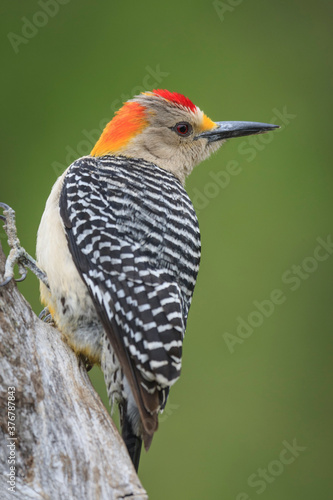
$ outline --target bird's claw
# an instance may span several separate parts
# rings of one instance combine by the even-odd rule
[[[12,279],[12,277],[10,277],[6,278],[1,284],[0,282],[0,287],[2,287],[8,284]]]
[[[22,265],[22,268],[20,270],[21,277],[20,278],[16,278],[15,281],[18,282],[24,281],[27,275],[27,271]],[[19,267],[21,267],[20,265]]]
[[[11,207],[8,207],[10,206],[2,202],[0,202],[0,207],[7,211],[10,210],[12,210]]]
[[[14,276],[8,276],[1,284],[0,282],[0,287],[7,285],[13,278],[15,282],[21,282],[25,280],[27,275],[27,270],[18,262],[13,262],[13,268],[16,263],[20,264],[19,265],[19,271],[21,275],[21,277],[19,278],[14,278]]]
[[[38,317],[39,319],[44,320],[45,317],[49,314],[49,310],[48,307],[46,307],[39,313]]]
[[[56,325],[55,324],[54,320],[50,312],[49,311],[48,307],[45,307],[40,313],[38,317],[44,322],[52,326]]]
[[[4,215],[0,215],[0,219],[5,222],[4,228],[8,237],[8,244],[11,249],[5,265],[4,281],[0,283],[0,287],[7,285],[14,277],[16,282],[22,282],[27,276],[27,269],[29,269],[48,287],[49,287],[47,278],[44,272],[38,267],[36,262],[26,251],[20,244],[20,242],[17,236],[17,231],[15,221],[15,212],[11,207],[4,203],[0,202],[0,208],[4,210]],[[14,276],[14,268],[17,263],[19,268],[20,278],[15,279]]]

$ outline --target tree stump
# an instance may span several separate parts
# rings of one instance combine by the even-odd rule
[[[34,313],[13,281],[0,289],[0,436],[1,440],[0,467],[0,496],[2,500],[23,499],[77,500],[120,499],[124,498],[147,499],[147,495],[138,478],[123,442],[109,414],[92,386],[84,366],[64,340],[57,329],[41,321]],[[5,258],[0,245],[0,270],[3,274]]]

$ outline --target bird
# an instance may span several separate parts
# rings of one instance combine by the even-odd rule
[[[106,126],[90,154],[74,161],[56,181],[47,200],[38,231],[36,251],[38,264],[47,276],[49,286],[40,281],[41,301],[48,309],[55,323],[74,351],[91,365],[97,364],[102,368],[111,408],[118,404],[122,436],[134,466],[138,472],[142,444],[148,450],[158,426],[158,415],[164,410],[171,386],[178,380],[181,372],[183,341],[191,302],[199,268],[201,252],[200,232],[195,210],[185,188],[185,180],[194,167],[220,148],[226,139],[272,131],[277,125],[253,122],[215,122],[181,93],[156,88],[137,95],[125,102]]]

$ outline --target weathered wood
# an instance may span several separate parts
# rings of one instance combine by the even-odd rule
[[[148,498],[136,474],[121,438],[111,418],[91,384],[85,368],[62,339],[59,331],[38,319],[13,282],[0,289],[0,469],[0,496],[2,500],[23,499],[83,499],[118,499],[125,498],[144,499]],[[8,430],[8,398],[16,410],[11,412],[15,418],[9,425],[16,424]],[[11,465],[15,467],[15,491],[10,490],[9,474]],[[5,261],[3,253],[0,246],[0,268],[2,276]],[[15,440],[11,440],[8,432],[13,429]],[[15,461],[11,464],[7,462],[11,459]]]

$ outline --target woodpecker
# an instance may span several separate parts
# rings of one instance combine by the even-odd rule
[[[78,159],[58,178],[47,201],[38,231],[37,244],[37,262],[47,276],[49,285],[40,284],[41,300],[48,308],[56,324],[74,351],[102,369],[111,405],[119,404],[122,435],[134,466],[138,470],[142,440],[147,450],[158,426],[158,415],[165,408],[170,388],[181,375],[182,347],[189,309],[198,272],[201,250],[198,222],[194,208],[184,188],[185,179],[195,166],[217,150],[227,138],[263,133],[274,129],[277,125],[249,122],[214,122],[187,98],[179,93],[159,89],[142,93],[127,101],[106,126],[90,155]]]

